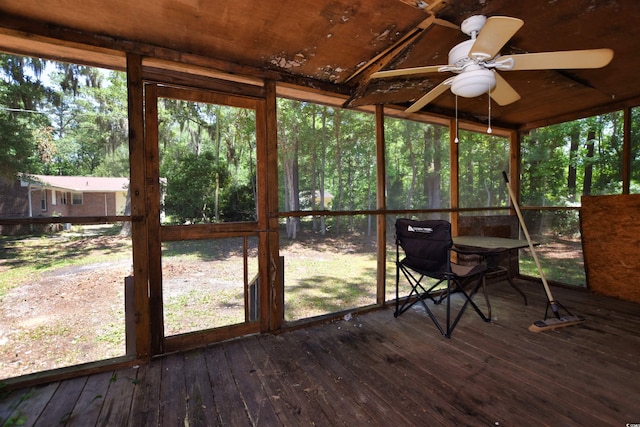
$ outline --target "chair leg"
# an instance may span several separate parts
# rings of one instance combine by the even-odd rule
[[[396,261],[396,289],[395,308],[394,317],[398,317],[399,313],[398,308],[399,310],[399,268],[400,270],[399,264],[400,266],[398,259]]]
[[[444,329],[425,301],[428,297],[432,302],[437,303],[430,294],[434,289],[443,282],[439,281],[427,289],[421,285],[421,281],[426,276],[421,276],[418,279],[405,269],[401,264],[397,263],[396,297],[394,317],[397,317],[406,311],[418,301],[422,304],[429,317],[442,335],[449,338],[449,322],[447,319],[447,330]],[[411,286],[410,294],[406,296],[400,305],[399,286],[400,269]]]
[[[465,301],[463,305],[459,311],[451,327],[451,333],[455,327],[462,316],[468,305],[471,305],[478,315],[486,322],[490,322],[491,318],[486,316],[472,299],[473,296],[484,282],[484,275],[482,275],[476,282],[469,293],[466,292],[462,283],[456,283],[459,289],[465,297]],[[488,301],[488,295],[487,298]],[[490,305],[489,308],[490,311]]]
[[[427,314],[444,338],[450,338],[454,330],[469,304],[485,322],[489,322],[491,318],[491,308],[486,289],[486,285],[484,275],[478,277],[473,284],[470,292],[465,291],[465,286],[469,286],[469,282],[461,282],[453,277],[449,277],[436,283],[427,289],[420,283],[425,276],[415,277],[399,263],[397,263],[396,279],[396,296],[394,317],[397,317],[406,311],[417,302],[420,301]],[[427,297],[436,304],[446,300],[446,317],[443,325],[440,322],[426,303]],[[462,306],[457,313],[452,322],[451,294],[459,290],[463,295],[465,300]],[[483,291],[489,312],[488,318],[472,299],[479,289],[483,285]],[[400,303],[399,289],[400,269],[411,287],[410,293]],[[430,293],[443,282],[447,281],[446,287],[441,295],[436,300]]]

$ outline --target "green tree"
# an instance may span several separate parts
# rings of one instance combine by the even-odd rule
[[[165,159],[160,173],[167,177],[166,194],[164,202],[165,213],[178,223],[205,223],[215,221],[216,213],[214,207],[216,186],[218,182],[223,186],[228,182],[229,176],[226,164],[221,162],[210,150],[200,154],[192,153],[184,153],[179,156],[171,156]]]
[[[394,209],[439,208],[448,206],[448,183],[449,179],[448,158],[449,149],[448,130],[444,127],[431,124],[391,118],[385,118],[386,169],[387,207]]]
[[[55,91],[51,98],[51,116],[53,117],[56,152],[54,160],[48,168],[49,174],[80,175],[103,175],[128,176],[128,158],[122,158],[126,151],[118,148],[128,145],[126,87],[124,73],[116,72],[109,72],[95,68],[71,64],[57,64],[56,69],[50,76]]]
[[[256,134],[255,113],[251,110],[220,105],[172,99],[161,99],[159,103],[159,137],[161,164],[160,173],[168,182],[165,201],[165,211],[175,222],[190,222],[255,221],[257,209],[256,163]]]
[[[479,132],[459,131],[459,192],[460,206],[465,208],[506,206],[508,197],[502,177],[502,171],[509,171],[509,143],[508,139]]]
[[[45,66],[45,62],[39,59],[12,55],[0,54],[0,161],[2,166],[0,173],[6,177],[12,177],[18,172],[41,173],[43,165],[50,161],[55,152],[51,142],[51,127],[49,119],[46,114],[41,113],[51,93],[42,83],[39,78]]]

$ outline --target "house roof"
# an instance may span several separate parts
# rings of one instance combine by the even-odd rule
[[[73,176],[59,176],[37,175],[23,175],[22,180],[41,186],[76,192],[126,192],[129,185],[129,179],[117,177],[95,177]]]
[[[525,24],[504,46],[502,54],[598,48],[612,48],[615,53],[612,62],[604,68],[593,70],[550,70],[501,72],[523,99],[503,107],[494,105],[491,114],[493,124],[522,129],[533,125],[569,119],[640,103],[640,85],[634,84],[639,63],[640,33],[640,3],[636,0],[574,0],[570,1],[510,0],[369,0],[363,1],[331,0],[303,1],[285,0],[222,0],[207,2],[199,0],[133,1],[127,0],[86,0],[72,4],[55,0],[22,0],[0,3],[0,49],[15,53],[39,54],[44,57],[124,69],[126,52],[143,54],[148,69],[164,65],[156,60],[201,67],[218,72],[208,76],[233,79],[248,77],[298,85],[312,91],[325,90],[342,96],[348,105],[397,104],[404,107],[446,78],[445,73],[409,78],[370,81],[370,74],[376,70],[447,63],[448,50],[468,37],[458,29],[464,19],[474,15],[518,17]],[[487,100],[485,96],[459,100],[460,118],[483,123],[487,121]],[[454,117],[455,97],[448,91],[425,107],[423,112]]]

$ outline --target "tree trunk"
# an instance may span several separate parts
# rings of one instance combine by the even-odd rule
[[[312,137],[310,142],[311,164],[311,209],[315,210],[319,208],[317,201],[317,163],[316,140],[315,135],[317,130],[316,127],[316,104],[313,104],[312,109]],[[314,232],[318,231],[318,216],[312,216],[312,229]]]
[[[322,123],[322,129],[321,144],[320,153],[321,157],[320,178],[319,193],[320,191],[320,204],[323,210],[325,207],[325,181],[326,159],[326,137],[327,139],[326,131],[327,111],[327,107],[323,106],[321,119]],[[323,215],[320,220],[320,232],[323,237],[326,233],[326,219]]]
[[[131,221],[124,221],[119,234],[124,237],[130,237],[132,233],[132,226]],[[131,215],[131,209],[130,188],[130,184],[127,190],[124,215]]]
[[[298,147],[299,140],[298,138],[299,128],[297,123],[291,123],[291,139],[287,138],[283,131],[280,140],[282,150],[284,170],[285,204],[285,209],[292,211],[300,211],[299,184]],[[288,238],[294,240],[297,238],[297,233],[300,228],[300,217],[288,217],[286,221],[286,233]]]
[[[215,145],[216,149],[215,155],[216,163],[216,178],[214,200],[214,213],[215,221],[219,222],[220,217],[219,206],[219,201],[220,187],[219,176],[220,170],[219,163],[221,143],[221,139],[220,110],[220,106],[217,105],[215,114],[217,118],[216,123]]]
[[[585,166],[583,188],[583,195],[591,195],[592,180],[593,168],[592,162],[594,155],[594,149],[595,131],[591,130],[588,132],[587,143],[587,160]]]
[[[411,166],[412,174],[411,179],[411,183],[407,193],[407,197],[405,205],[405,209],[411,209],[417,178],[417,169],[416,158],[414,153],[413,146],[411,139],[411,126],[406,126],[405,129],[404,142],[409,152],[409,157]]]
[[[580,126],[574,126],[571,131],[570,135],[570,143],[569,162],[567,184],[569,200],[574,202],[576,197],[577,179],[577,170],[576,166],[578,155],[579,144],[580,136]]]
[[[338,192],[337,197],[336,210],[342,210],[343,193],[342,160],[340,127],[341,121],[341,115],[340,110],[334,110],[334,133],[336,148],[335,159],[337,179],[337,186]],[[340,231],[341,216],[335,217],[336,233],[339,234],[341,230]]]
[[[427,208],[432,209],[441,208],[441,200],[442,196],[441,191],[442,155],[440,148],[440,140],[442,136],[442,128],[439,126],[429,126],[424,133],[424,197],[427,203]]]

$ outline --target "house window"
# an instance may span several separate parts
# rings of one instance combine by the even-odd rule
[[[82,205],[83,203],[83,193],[71,193],[72,197],[72,205]]]
[[[47,206],[46,191],[47,190],[43,189],[41,191],[41,210],[44,211],[42,212],[47,211]]]
[[[60,202],[62,205],[66,205],[67,203],[67,197],[68,193],[67,192],[63,192],[61,193]]]

